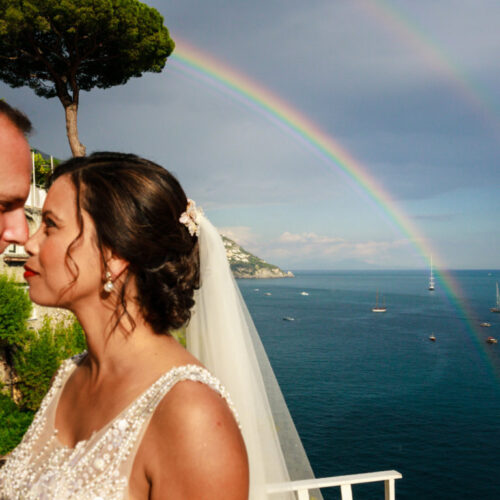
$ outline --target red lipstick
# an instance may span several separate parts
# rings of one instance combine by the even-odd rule
[[[25,269],[24,278],[27,279],[27,278],[32,277],[38,274],[39,274],[29,267],[30,266],[25,265],[24,267]]]

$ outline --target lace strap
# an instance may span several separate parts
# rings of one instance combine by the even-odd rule
[[[223,397],[234,416],[236,421],[240,426],[238,415],[229,395],[218,379],[205,369],[196,365],[186,365],[173,368],[162,376],[147,390],[126,410],[114,420],[103,436],[97,441],[89,452],[88,456],[102,456],[104,460],[99,460],[99,466],[120,471],[122,477],[129,478],[136,455],[153,413],[166,394],[179,382],[189,380],[203,383]],[[102,455],[103,449],[109,449],[109,442],[119,443],[113,453]]]
[[[149,414],[153,413],[157,406],[168,392],[179,382],[187,380],[203,383],[219,394],[226,402],[239,426],[239,416],[229,394],[221,382],[206,369],[197,365],[190,364],[173,368],[162,376],[137,400],[133,407],[129,409],[131,417],[146,413]]]

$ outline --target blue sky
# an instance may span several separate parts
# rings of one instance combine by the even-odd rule
[[[203,1],[199,0],[157,1],[145,2],[161,11],[173,38],[185,40],[277,94],[341,144],[382,185],[448,268],[500,268],[500,230],[497,222],[500,211],[500,113],[499,2],[491,0],[390,1],[350,0]],[[116,150],[138,153],[159,162],[178,176],[189,196],[197,201],[216,225],[250,251],[286,269],[421,268],[427,265],[414,244],[337,169],[325,164],[280,128],[218,91],[185,75],[167,61],[164,71],[129,81],[125,86],[82,94],[79,117],[80,138],[89,151]],[[37,129],[30,140],[35,147],[63,158],[69,156],[62,105],[55,99],[47,100],[36,97],[29,89],[11,89],[0,82],[0,95],[29,114]]]

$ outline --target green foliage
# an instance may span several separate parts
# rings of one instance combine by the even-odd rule
[[[183,326],[182,327],[176,330],[171,331],[171,335],[184,347],[186,348],[186,328],[187,327]]]
[[[32,420],[33,414],[38,408],[42,399],[49,387],[51,378],[63,360],[86,349],[85,335],[77,320],[53,323],[49,317],[45,317],[41,327],[37,332],[27,328],[32,305],[25,291],[14,282],[8,275],[0,274],[0,349],[3,353],[7,362],[16,373],[14,384],[21,394],[20,406],[16,405],[7,395],[0,393],[0,455],[5,454],[17,445]]]
[[[35,152],[34,158],[35,164],[35,180],[36,186],[41,187],[39,188],[47,189],[47,185],[52,169],[50,159],[43,157],[41,153]],[[53,164],[55,168],[60,162],[56,159],[53,159]]]
[[[105,88],[126,83],[132,77],[139,77],[146,71],[161,72],[168,57],[174,49],[174,43],[158,11],[136,0],[0,0],[0,78],[12,87],[29,86],[37,95],[48,98],[58,96],[61,100],[80,90],[88,91],[95,87]]]
[[[33,419],[33,412],[20,410],[12,400],[4,394],[0,394],[0,455],[4,455],[13,449],[21,440],[25,432]]]
[[[14,367],[19,380],[16,385],[22,395],[21,404],[23,408],[33,411],[37,410],[43,397],[47,391],[52,377],[63,360],[85,350],[86,346],[83,331],[76,319],[70,324],[64,321],[54,324],[49,317],[45,317],[42,327],[36,332],[32,332],[30,339],[22,348],[14,353]]]
[[[31,314],[32,304],[25,290],[17,284],[14,279],[4,274],[0,274],[0,347],[11,346],[20,346],[26,341],[27,331],[27,322]]]

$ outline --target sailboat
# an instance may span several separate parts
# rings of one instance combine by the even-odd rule
[[[387,310],[387,308],[385,306],[385,300],[383,297],[383,303],[380,307],[378,301],[378,292],[377,290],[376,297],[376,306],[372,308],[372,312],[386,312]]]
[[[490,311],[496,313],[500,313],[500,299],[499,286],[497,281],[496,286],[496,306],[491,308]]]
[[[435,282],[433,274],[432,257],[431,255],[431,260],[430,275],[428,289],[430,291],[434,291],[435,289]]]

